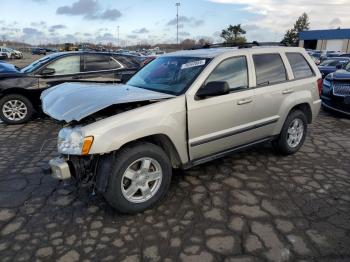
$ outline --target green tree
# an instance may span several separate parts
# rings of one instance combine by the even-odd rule
[[[308,15],[305,13],[303,13],[296,21],[292,29],[287,30],[283,39],[282,42],[283,43],[290,46],[297,46],[299,42],[299,33],[306,30],[309,30],[309,26],[310,24]]]
[[[225,39],[225,43],[234,44],[242,44],[246,42],[246,38],[242,35],[246,34],[246,32],[241,26],[241,24],[238,24],[233,26],[231,25],[226,29],[222,30],[222,32],[220,36]]]

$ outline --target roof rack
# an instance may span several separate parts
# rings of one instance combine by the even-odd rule
[[[190,49],[190,50],[201,49],[211,48],[230,47],[237,47],[238,49],[247,48],[251,48],[255,46],[287,46],[287,45],[281,42],[262,42],[252,41],[254,42],[249,42],[241,44],[228,43],[224,43],[208,44],[201,46],[195,46],[191,48]]]

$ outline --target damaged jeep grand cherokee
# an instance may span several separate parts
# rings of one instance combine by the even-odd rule
[[[263,142],[271,141],[279,152],[286,155],[296,153],[304,142],[308,126],[318,114],[320,106],[321,75],[313,62],[303,49],[287,47],[254,47],[250,48],[211,48],[178,52],[159,57],[146,66],[130,79],[126,85],[80,84],[76,83],[64,84],[45,91],[41,96],[44,111],[54,119],[65,122],[65,127],[61,129],[58,135],[58,150],[61,156],[50,161],[52,175],[59,180],[73,178],[82,183],[91,182],[95,187],[116,210],[126,213],[135,213],[140,212],[156,204],[166,193],[169,187],[173,168],[188,168],[217,158],[241,149]]]

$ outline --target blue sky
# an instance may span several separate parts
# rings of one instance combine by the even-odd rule
[[[134,44],[142,42],[155,43],[176,42],[176,24],[174,20],[176,16],[176,1],[170,0],[33,0],[12,0],[10,1],[2,1],[1,10],[11,10],[2,12],[0,18],[0,35],[1,39],[23,40],[29,43],[38,44],[48,42],[89,41],[97,43],[116,42],[117,26],[120,26],[120,35],[121,43]],[[215,42],[220,41],[219,33],[230,24],[241,23],[246,32],[248,40],[269,41],[279,41],[286,30],[291,27],[298,16],[305,11],[310,15],[312,28],[323,28],[350,27],[350,0],[335,0],[331,1],[319,0],[191,0],[182,0],[179,11],[180,19],[180,39],[190,38],[197,39],[204,37],[209,38]]]

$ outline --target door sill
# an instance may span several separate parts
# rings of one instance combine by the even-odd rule
[[[183,165],[183,169],[188,169],[195,166],[223,157],[242,150],[253,146],[259,144],[273,140],[276,136],[272,136],[266,138],[257,140],[249,143],[232,148],[207,156],[192,160],[192,161]]]

